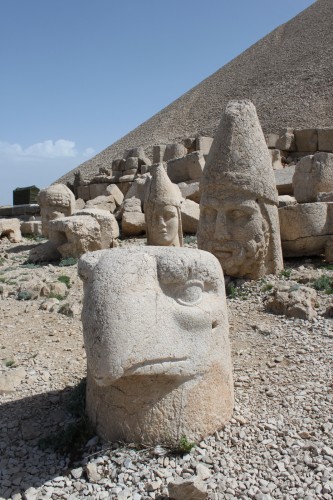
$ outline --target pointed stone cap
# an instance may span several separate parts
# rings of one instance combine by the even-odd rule
[[[242,192],[247,192],[251,195],[264,199],[268,202],[278,204],[278,196],[275,183],[275,179],[270,156],[255,108],[250,100],[235,100],[228,103],[223,114],[209,154],[200,186],[202,192],[218,187],[219,191],[226,189],[226,193],[236,189]]]
[[[171,205],[175,206],[180,207],[181,201],[182,200],[180,191],[178,187],[172,183],[168,176],[162,163],[161,164],[153,165],[150,170],[152,177],[150,188],[148,192],[148,196],[146,201],[149,203],[157,203],[163,205]]]

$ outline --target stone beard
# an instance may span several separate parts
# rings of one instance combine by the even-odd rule
[[[231,416],[233,405],[233,388],[227,314],[223,276],[219,263],[211,254],[199,250],[161,247],[136,248],[130,249],[113,249],[85,254],[79,261],[79,273],[84,283],[84,300],[82,317],[88,369],[87,388],[87,412],[102,437],[109,440],[122,440],[149,444],[176,443],[184,433],[190,439],[197,441],[221,428]]]
[[[280,238],[274,229],[278,223],[276,206],[268,203],[261,199],[257,199],[248,192],[241,200],[239,191],[229,190],[227,195],[223,190],[218,194],[215,187],[213,194],[207,191],[203,192],[200,203],[200,221],[198,233],[198,246],[214,254],[219,261],[225,274],[234,277],[243,277],[253,279],[257,279],[266,274],[276,273],[275,263],[278,258],[278,250],[275,243],[276,237]]]

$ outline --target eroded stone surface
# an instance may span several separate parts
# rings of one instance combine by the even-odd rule
[[[129,249],[119,249],[90,253],[82,257],[79,262],[79,274],[83,281],[85,295],[82,314],[88,371],[87,410],[100,435],[109,440],[121,440],[145,443],[176,443],[182,435],[196,441],[220,428],[230,418],[233,405],[232,375],[228,335],[228,325],[223,276],[219,263],[212,254],[192,249],[141,247]]]
[[[256,279],[265,275],[278,273],[283,267],[279,230],[278,209],[278,200],[271,160],[254,106],[249,100],[229,102],[223,115],[208,158],[201,183],[200,217],[198,229],[198,247],[210,251],[218,258],[226,275]]]

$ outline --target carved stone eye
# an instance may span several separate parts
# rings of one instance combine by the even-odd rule
[[[190,280],[178,291],[177,302],[186,306],[192,306],[196,305],[200,303],[202,299],[203,289],[203,283],[198,280]]]

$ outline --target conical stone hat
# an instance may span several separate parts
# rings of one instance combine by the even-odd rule
[[[180,208],[181,200],[181,194],[178,186],[174,185],[169,178],[162,163],[161,164],[153,165],[150,171],[152,177],[146,203],[151,204],[149,203],[164,205],[172,205]]]
[[[248,100],[229,101],[224,111],[209,154],[200,186],[201,192],[208,192],[218,186],[219,192],[228,194],[235,189],[246,192],[252,196],[261,198],[270,203],[278,204],[278,196],[275,183],[275,179],[270,156],[254,105]]]

